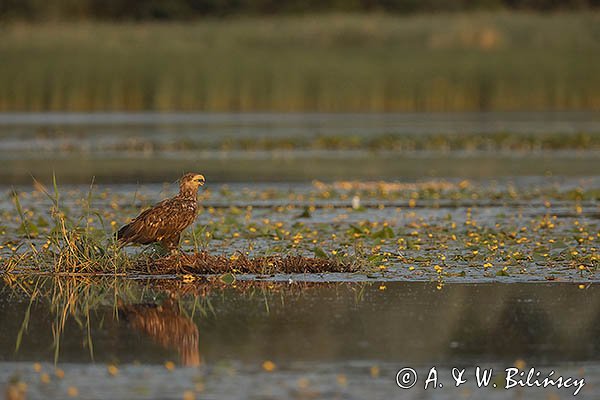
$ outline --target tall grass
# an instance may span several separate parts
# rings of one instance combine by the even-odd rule
[[[600,13],[581,13],[549,14],[501,13],[446,14],[404,17],[384,15],[330,15],[262,18],[208,19],[192,23],[154,24],[71,23],[34,25],[10,24],[0,27],[0,111],[66,110],[75,111],[89,110],[324,111],[424,111],[600,109]]]
[[[52,223],[49,233],[45,238],[47,242],[39,249],[31,242],[25,251],[17,252],[4,263],[3,270],[8,273],[24,268],[30,272],[37,267],[39,272],[50,272],[56,274],[76,275],[81,274],[107,274],[116,275],[123,274],[129,264],[128,258],[120,252],[114,235],[106,236],[106,228],[103,223],[102,216],[91,208],[93,182],[84,203],[84,207],[79,215],[75,217],[69,216],[61,206],[60,201],[60,192],[54,175],[53,178],[53,191],[49,191],[46,187],[34,179],[36,186],[49,198],[52,203],[51,211]],[[25,237],[31,238],[31,229],[35,228],[35,224],[27,218],[22,209],[17,192],[12,195],[15,207],[21,219],[21,225]],[[95,230],[89,221],[92,215],[100,220],[102,230]]]

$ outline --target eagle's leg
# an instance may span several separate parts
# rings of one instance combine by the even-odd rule
[[[176,257],[176,272],[179,273],[181,272],[183,267],[182,262],[185,259],[181,257],[186,255],[179,249],[180,237],[180,232],[171,236],[165,238],[161,241],[161,245],[170,252],[170,256]]]
[[[171,236],[166,237],[161,240],[160,243],[165,249],[169,251],[171,255],[180,254],[179,246],[180,240],[180,234],[178,233]]]

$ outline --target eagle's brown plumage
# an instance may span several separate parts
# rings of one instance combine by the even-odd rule
[[[117,237],[121,244],[133,243],[146,244],[158,242],[167,250],[174,250],[178,248],[181,232],[194,222],[197,214],[197,193],[199,186],[203,185],[205,181],[204,176],[193,173],[187,173],[180,180],[180,187],[179,194],[172,198],[164,200],[153,207],[144,211],[128,224],[119,229]]]

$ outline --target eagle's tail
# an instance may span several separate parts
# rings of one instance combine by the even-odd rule
[[[117,233],[117,240],[120,246],[122,246],[129,242],[131,239],[132,233],[131,224],[127,224],[120,228]]]

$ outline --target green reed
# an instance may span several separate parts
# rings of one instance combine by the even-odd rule
[[[160,110],[250,111],[257,110],[290,111],[410,111],[600,109],[600,14],[593,12],[542,14],[488,13],[394,16],[382,14],[360,15],[331,15],[257,18],[204,19],[189,23],[158,24],[72,23],[35,25],[3,24],[0,48],[0,110],[36,111],[41,110]]]
[[[54,175],[52,193],[34,178],[34,183],[51,201],[51,210],[52,224],[45,235],[38,235],[36,224],[28,219],[22,208],[17,194],[13,193],[13,201],[22,221],[23,233],[28,240],[28,248],[23,251],[17,251],[5,262],[4,271],[9,273],[20,267],[28,267],[35,266],[46,272],[52,272],[56,274],[119,273],[123,272],[128,265],[129,259],[120,252],[114,235],[106,235],[106,229],[101,214],[94,210],[91,205],[92,201],[93,181],[83,204],[83,208],[77,216],[70,216],[68,212],[61,207],[59,186]],[[97,229],[89,223],[92,215],[99,220],[101,229]],[[45,239],[45,243],[36,247],[32,238]]]

